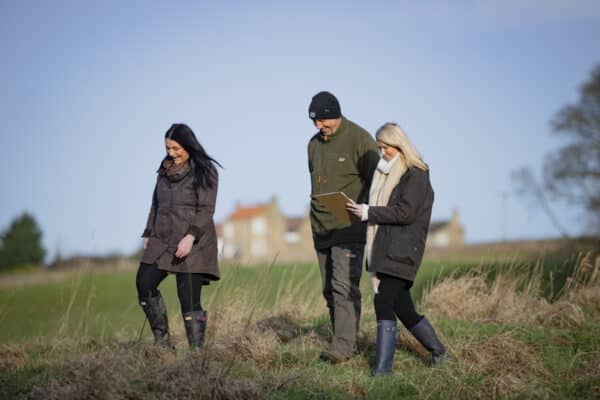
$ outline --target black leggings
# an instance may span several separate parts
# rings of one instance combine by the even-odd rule
[[[416,312],[410,293],[412,282],[407,280],[383,274],[377,274],[380,281],[378,292],[374,298],[375,311],[377,320],[396,320],[396,315],[407,329],[410,329],[419,322],[423,317]]]
[[[182,314],[193,311],[202,311],[201,300],[201,290],[204,279],[203,275],[198,273],[176,273],[177,291],[181,307]],[[156,264],[152,264],[140,263],[136,278],[136,284],[139,298],[155,297],[159,295],[158,285],[169,275],[166,271],[158,269]]]

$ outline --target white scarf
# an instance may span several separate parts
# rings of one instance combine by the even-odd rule
[[[400,154],[396,154],[396,156],[389,161],[381,158],[373,175],[372,182],[369,194],[369,206],[387,206],[392,191],[397,185],[407,169],[405,163],[399,158]],[[367,228],[367,234],[365,250],[368,265],[370,265],[371,257],[371,252],[373,243],[378,226],[377,224],[369,224]]]

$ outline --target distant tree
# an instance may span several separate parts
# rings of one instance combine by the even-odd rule
[[[42,233],[34,217],[27,213],[25,213],[13,220],[9,227],[0,236],[0,269],[6,269],[25,264],[38,264],[43,262],[45,255],[45,250],[42,244]]]
[[[550,217],[554,224],[565,237],[569,235],[553,213],[549,203],[553,201],[564,201],[581,209],[586,217],[586,228],[594,233],[600,233],[600,65],[596,65],[592,72],[590,80],[581,86],[579,102],[564,106],[555,116],[552,122],[554,132],[566,138],[566,144],[556,151],[547,155],[543,167],[541,182],[537,180],[529,168],[522,168],[513,173],[520,193],[534,198]]]

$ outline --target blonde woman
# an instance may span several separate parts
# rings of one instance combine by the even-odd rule
[[[428,167],[402,129],[396,123],[386,123],[376,132],[376,139],[380,152],[381,158],[373,177],[370,189],[369,204],[347,204],[348,209],[364,221],[368,221],[366,248],[367,268],[371,275],[375,294],[374,301],[377,323],[377,337],[374,376],[391,374],[396,344],[397,326],[396,317],[432,355],[433,364],[439,363],[446,351],[428,320],[416,312],[410,293],[411,288],[422,259],[431,216],[434,194],[430,183]]]

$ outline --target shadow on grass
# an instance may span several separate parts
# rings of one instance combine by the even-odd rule
[[[257,322],[257,326],[262,330],[268,330],[273,331],[281,342],[285,344],[300,337],[314,335],[323,340],[327,341],[331,340],[331,333],[330,322],[327,316],[321,316],[313,319],[307,324],[302,324],[286,313],[266,318]]]
[[[322,342],[327,343],[331,341],[332,337],[331,327],[328,315],[323,315],[312,319],[306,324],[300,323],[286,313],[265,318],[256,324],[261,330],[274,332],[282,344],[286,344],[303,337],[315,336]],[[375,331],[373,334],[359,333],[357,340],[357,350],[354,358],[363,359],[368,365],[371,370],[375,367],[375,356],[376,352]],[[396,352],[402,352],[417,360],[425,365],[431,365],[430,354],[412,339],[405,335],[399,335],[397,341]]]

